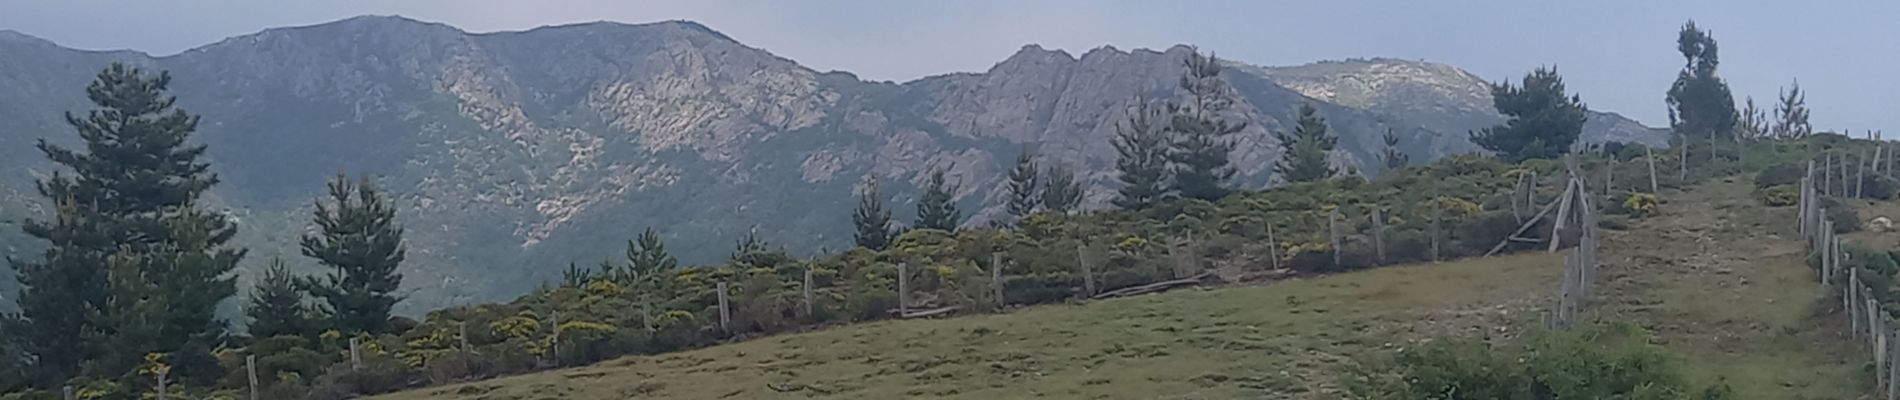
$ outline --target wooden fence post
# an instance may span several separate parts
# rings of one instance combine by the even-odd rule
[[[351,367],[353,371],[360,370],[361,364],[360,350],[359,348],[360,342],[359,338],[351,337],[348,342]]]
[[[562,363],[559,350],[561,342],[560,337],[560,313],[557,311],[551,313],[550,326],[551,344],[549,348],[552,364],[558,366]],[[721,283],[722,311],[722,329],[725,329],[725,320],[723,299],[724,293],[723,283]]]
[[[1565,225],[1565,222],[1570,219],[1571,210],[1576,188],[1575,182],[1573,179],[1562,193],[1558,202],[1557,214],[1553,216],[1552,232],[1548,239],[1549,241],[1548,252],[1554,253],[1559,247],[1561,243],[1561,231]]]
[[[1867,151],[1863,149],[1862,156],[1855,161],[1856,171],[1856,177],[1854,183],[1854,187],[1853,198],[1864,198],[1864,182],[1865,182],[1867,166],[1870,160],[1865,157]]]
[[[809,264],[804,271],[803,278],[803,298],[805,315],[809,318],[813,316],[815,308],[814,303],[814,283],[813,272],[814,266]]]
[[[76,400],[75,393],[75,388],[70,385],[65,385],[62,389],[63,397],[62,395],[63,400]]]
[[[1605,172],[1605,185],[1603,191],[1604,195],[1608,196],[1614,191],[1614,173],[1619,161],[1612,154]]]
[[[728,285],[725,281],[716,283],[717,297],[717,304],[719,308],[719,320],[721,332],[730,333],[730,307],[728,297]]]
[[[899,317],[908,314],[908,272],[907,263],[901,262],[897,264],[898,278],[898,301]]]
[[[168,400],[168,371],[164,370],[159,370],[156,375],[157,390],[156,397],[159,400]]]
[[[1821,172],[1821,194],[1826,195],[1830,194],[1832,189],[1832,178],[1831,178],[1834,155],[1830,152],[1828,153],[1823,153],[1823,164]]]
[[[1276,237],[1273,223],[1269,222],[1266,225],[1266,230],[1269,254],[1270,264],[1273,270],[1280,270],[1279,246]]]
[[[1687,134],[1683,134],[1681,143],[1679,166],[1679,184],[1686,184],[1687,165],[1689,152],[1689,138]]]
[[[991,275],[996,305],[999,310],[1007,307],[1007,301],[1005,294],[1003,276],[1003,271],[1004,265],[1002,260],[1003,252],[993,252],[991,255]]]
[[[1437,263],[1441,261],[1441,231],[1440,223],[1443,212],[1435,198],[1431,202],[1431,206],[1432,210],[1428,228],[1430,259],[1433,263]]]
[[[246,355],[246,362],[247,378],[249,385],[249,400],[259,400],[259,381],[256,368],[256,355]]]
[[[1342,266],[1343,242],[1338,229],[1337,224],[1339,217],[1339,212],[1336,210],[1328,214],[1328,227],[1333,253],[1334,268],[1337,269]]]
[[[1078,238],[1076,249],[1076,257],[1080,271],[1083,277],[1084,291],[1084,297],[1091,297],[1097,293],[1095,279],[1090,261],[1087,256],[1087,244],[1085,239]]]
[[[1373,227],[1373,233],[1372,233],[1375,249],[1376,265],[1385,265],[1386,261],[1386,250],[1383,236],[1385,231],[1385,210],[1381,207],[1375,207],[1370,216]]]
[[[1843,300],[1852,320],[1850,324],[1850,335],[1854,337],[1858,338],[1863,328],[1862,323],[1864,319],[1861,307],[1863,303],[1858,298],[1859,292],[1855,287],[1859,284],[1857,268],[1852,268],[1848,270],[1848,281],[1843,292]]]
[[[1659,187],[1656,168],[1655,165],[1655,159],[1651,146],[1644,146],[1645,154],[1645,159],[1647,163],[1649,175],[1650,191],[1651,194],[1655,194],[1659,193]]]
[[[1521,224],[1525,221],[1521,208],[1534,207],[1534,203],[1527,206],[1519,206],[1523,201],[1524,196],[1522,192],[1525,185],[1524,181],[1529,176],[1526,174],[1520,174],[1514,182],[1510,199],[1513,215],[1517,223]]]
[[[1532,207],[1537,204],[1536,199],[1538,180],[1538,175],[1536,170],[1530,170],[1529,179],[1527,186],[1528,190],[1526,192],[1526,207]]]

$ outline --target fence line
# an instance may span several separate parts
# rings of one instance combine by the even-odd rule
[[[1808,161],[1808,173],[1801,180],[1796,227],[1806,241],[1808,250],[1820,264],[1816,272],[1823,297],[1838,295],[1850,328],[1850,337],[1863,343],[1873,363],[1874,392],[1889,400],[1900,399],[1900,357],[1900,346],[1894,346],[1897,325],[1892,316],[1882,310],[1872,288],[1862,280],[1857,268],[1849,268],[1843,273],[1843,262],[1853,256],[1844,252],[1844,238],[1835,232],[1835,225],[1827,216],[1827,209],[1822,206],[1823,191],[1832,189],[1830,174],[1833,165],[1840,165],[1840,196],[1859,195],[1860,188],[1848,186],[1847,156],[1843,153],[1840,164],[1833,162],[1834,155],[1826,154],[1817,185],[1813,160]],[[1867,161],[1856,161],[1863,179]]]

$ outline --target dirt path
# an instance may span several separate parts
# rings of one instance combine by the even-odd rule
[[[1856,357],[1839,316],[1818,305],[1820,289],[1806,266],[1804,250],[1793,229],[1793,207],[1765,208],[1756,201],[1745,179],[1699,185],[1693,191],[1665,193],[1661,214],[1631,222],[1628,231],[1604,230],[1602,293],[1591,307],[1593,315],[1634,321],[1655,333],[1660,341],[1684,355],[1699,382],[1723,379],[1746,398],[1777,399],[1857,398],[1866,386],[1862,365],[1867,361]]]

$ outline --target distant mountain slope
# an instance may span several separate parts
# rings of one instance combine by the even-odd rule
[[[1467,71],[1445,64],[1385,58],[1321,62],[1289,67],[1261,67],[1241,66],[1241,70],[1260,75],[1307,96],[1333,103],[1389,115],[1439,133],[1440,139],[1447,144],[1456,144],[1463,149],[1476,150],[1466,140],[1467,132],[1502,123],[1503,119],[1493,108],[1489,82]],[[1588,116],[1583,137],[1586,142],[1618,141],[1666,144],[1667,129],[1650,128],[1615,113],[1592,111]]]
[[[649,225],[664,231],[670,247],[687,263],[726,258],[737,236],[755,229],[766,241],[805,253],[849,247],[852,189],[868,179],[880,180],[903,220],[908,220],[917,185],[931,168],[944,168],[962,185],[957,198],[976,224],[1000,216],[1002,174],[1022,144],[1032,144],[1052,161],[1081,166],[1090,184],[1089,204],[1101,205],[1113,194],[1113,123],[1134,97],[1171,100],[1185,47],[1127,51],[1104,47],[1076,56],[1031,45],[983,72],[942,75],[899,84],[864,81],[844,72],[817,72],[689,21],[642,24],[591,23],[485,35],[396,17],[360,17],[313,26],[273,29],[162,57],[126,52],[81,52],[12,32],[0,32],[0,167],[17,172],[0,175],[0,216],[43,217],[29,182],[52,171],[31,144],[42,137],[61,144],[76,141],[60,113],[88,109],[81,90],[97,68],[116,60],[171,71],[182,106],[204,117],[197,139],[209,145],[214,169],[226,179],[210,201],[238,217],[255,266],[274,256],[306,264],[293,248],[323,179],[339,172],[375,174],[399,198],[412,243],[406,273],[412,311],[451,303],[511,297],[551,277],[570,262],[586,265],[617,258],[627,240]],[[1241,100],[1233,116],[1251,121],[1234,155],[1246,187],[1270,184],[1269,166],[1281,150],[1271,131],[1287,129],[1298,104],[1314,101],[1342,138],[1337,163],[1365,166],[1388,128],[1401,134],[1406,151],[1421,159],[1470,150],[1459,128],[1483,120],[1471,94],[1409,95],[1409,90],[1369,92],[1372,103],[1326,94],[1323,76],[1296,81],[1278,70],[1237,65],[1229,77]],[[1455,67],[1408,73],[1423,81],[1457,75]]]

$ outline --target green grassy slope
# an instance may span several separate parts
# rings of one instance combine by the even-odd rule
[[[1533,320],[1547,288],[1555,286],[1559,258],[1537,254],[1401,267],[1247,287],[1184,291],[1071,305],[1035,307],[1007,314],[921,321],[879,322],[762,339],[675,354],[624,358],[590,366],[381,396],[387,400],[455,399],[808,398],[859,399],[924,398],[994,399],[1027,397],[1141,399],[1162,398],[1305,398],[1338,391],[1335,370],[1370,352],[1399,350],[1411,340],[1451,331],[1508,335]]]
[[[1699,185],[1686,192],[1666,191],[1659,216],[1633,221],[1627,231],[1605,231],[1601,300],[1591,305],[1595,317],[1629,320],[1650,330],[1658,340],[1684,357],[1691,377],[1704,384],[1723,378],[1746,399],[1828,399],[1857,397],[1872,384],[1861,382],[1862,351],[1848,340],[1841,316],[1816,312],[1821,289],[1805,263],[1805,253],[1793,226],[1795,207],[1766,208],[1754,197],[1749,179],[1732,178]]]
[[[1339,398],[1341,368],[1441,335],[1508,337],[1537,323],[1556,279],[1559,259],[1542,253],[1390,268],[1255,286],[1186,291],[1081,304],[1036,307],[1005,314],[922,321],[879,322],[762,339],[676,354],[621,358],[592,366],[386,395],[385,400],[717,398],[1087,398],[1092,399]],[[1816,310],[1818,292],[1790,227],[1792,208],[1765,208],[1755,201],[1745,179],[1730,179],[1669,193],[1658,215],[1629,222],[1628,230],[1606,230],[1600,295],[1587,312],[1591,317],[1635,321],[1680,355],[1698,386],[1724,379],[1744,398],[1778,399],[1854,398],[1867,387],[1860,359],[1836,317]]]

